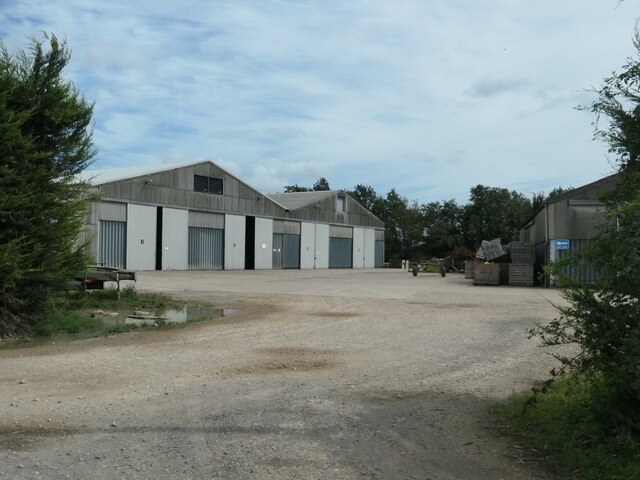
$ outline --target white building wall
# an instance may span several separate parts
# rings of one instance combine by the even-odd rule
[[[163,207],[162,230],[162,270],[188,270],[188,227],[189,219],[188,210],[175,209]]]
[[[224,266],[225,270],[237,270],[245,268],[245,242],[246,220],[244,216],[225,214],[225,239]]]
[[[156,207],[132,204],[127,204],[127,245],[126,250],[127,268],[131,270],[155,270],[156,262]]]
[[[300,263],[300,269],[313,269],[315,265],[315,256],[316,224],[310,223],[302,222],[301,227]]]
[[[273,220],[264,218],[255,218],[255,269],[272,269],[272,256],[273,234]]]
[[[364,268],[364,229],[355,227],[353,229],[353,268]]]
[[[315,224],[315,269],[329,269],[329,225],[325,224]]]
[[[375,268],[375,229],[364,229],[364,268]]]

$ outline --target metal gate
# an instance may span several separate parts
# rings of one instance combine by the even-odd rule
[[[126,268],[126,222],[122,221],[118,221],[100,220],[99,225],[100,234],[99,243],[99,254],[98,263],[103,266],[122,268]]]
[[[189,270],[222,270],[224,267],[224,229],[197,227],[189,227],[188,266]]]

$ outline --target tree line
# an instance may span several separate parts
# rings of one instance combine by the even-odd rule
[[[531,198],[514,190],[477,184],[471,188],[468,203],[462,205],[453,199],[423,203],[408,200],[393,188],[385,195],[378,194],[372,186],[358,184],[352,189],[344,190],[351,196],[385,223],[385,259],[399,258],[413,260],[432,257],[448,256],[458,249],[474,250],[484,240],[499,238],[505,243],[519,239],[519,228],[547,201],[565,193],[572,188],[557,187],[547,195],[541,192],[533,194]],[[312,187],[289,185],[284,187],[284,192],[300,192],[330,190],[330,185],[325,177],[320,177]]]

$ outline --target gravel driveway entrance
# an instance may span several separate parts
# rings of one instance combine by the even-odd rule
[[[454,480],[473,479],[540,479],[548,477],[518,461],[511,441],[496,435],[489,405],[545,376],[551,364],[524,331],[536,321],[552,320],[556,313],[550,302],[560,301],[553,290],[501,287],[475,287],[458,275],[421,274],[417,277],[399,270],[327,271],[151,272],[139,274],[138,288],[160,291],[237,310],[232,317],[173,330],[148,331],[38,348],[0,351],[0,478],[149,479],[171,478],[198,479],[349,479],[362,478]]]

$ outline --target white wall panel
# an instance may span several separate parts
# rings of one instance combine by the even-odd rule
[[[255,222],[255,269],[272,269],[272,255],[273,233],[273,220],[271,219],[260,218],[256,217]]]
[[[131,270],[155,270],[156,260],[156,207],[132,204],[128,204],[127,209],[127,231],[126,252],[127,268]]]
[[[188,270],[188,224],[189,218],[188,211],[184,210],[168,208],[163,208],[162,239],[162,270]]]
[[[355,227],[353,229],[353,268],[364,268],[364,229]]]
[[[375,229],[364,229],[364,268],[375,268]]]
[[[315,224],[311,223],[301,223],[301,234],[300,257],[300,269],[313,269],[315,265],[314,258],[315,260]]]
[[[315,224],[315,269],[329,269],[329,225],[325,224]]]
[[[224,266],[225,270],[241,270],[245,268],[245,242],[246,220],[244,216],[225,214],[225,219],[225,264]]]

